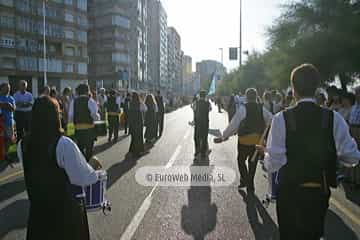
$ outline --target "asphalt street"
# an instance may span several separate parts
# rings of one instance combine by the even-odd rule
[[[267,206],[262,203],[268,190],[268,182],[265,173],[259,164],[255,180],[256,186],[255,195],[247,195],[246,191],[237,191],[238,179],[236,156],[236,136],[224,143],[215,145],[212,139],[224,130],[228,121],[226,112],[218,113],[214,106],[210,118],[209,144],[212,151],[208,159],[204,159],[200,164],[216,167],[228,167],[236,172],[236,180],[229,186],[216,187],[204,186],[199,187],[151,186],[144,186],[138,183],[135,178],[136,172],[143,167],[150,166],[164,166],[173,167],[198,165],[194,160],[193,128],[189,123],[192,119],[192,109],[188,106],[184,107],[166,115],[164,135],[149,150],[148,154],[137,160],[126,157],[130,142],[130,138],[121,134],[120,142],[113,144],[107,144],[104,138],[98,142],[96,148],[97,155],[109,175],[107,197],[111,202],[113,211],[105,216],[102,212],[88,213],[92,240],[161,239],[230,239],[243,240],[252,239],[263,240],[278,239],[277,225],[274,203]],[[0,178],[0,239],[8,240],[25,239],[27,217],[29,204],[24,186],[20,163],[12,167],[1,169]],[[351,240],[360,239],[360,203],[359,194],[355,194],[345,186],[333,191],[331,203],[326,222],[326,239],[339,240]]]

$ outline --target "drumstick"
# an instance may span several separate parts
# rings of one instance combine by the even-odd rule
[[[264,141],[268,131],[270,127],[270,125],[268,125],[264,131],[260,139],[260,143],[258,144],[262,145]],[[256,158],[258,154],[258,150],[256,150],[251,158],[250,162],[255,162]]]

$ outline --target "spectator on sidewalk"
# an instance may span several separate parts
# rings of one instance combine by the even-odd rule
[[[7,153],[10,146],[14,141],[15,140],[14,127],[14,112],[16,108],[15,104],[15,100],[10,94],[10,92],[11,88],[9,83],[2,83],[0,86],[0,101],[2,106],[1,107],[1,111],[4,118],[4,122],[5,130],[4,134],[5,140],[5,153]]]
[[[24,134],[28,132],[30,128],[32,106],[34,102],[33,95],[29,92],[27,90],[27,83],[24,79],[19,82],[19,91],[18,91],[14,94],[15,104],[16,104],[15,117],[17,136],[17,142],[21,140],[23,138]]]

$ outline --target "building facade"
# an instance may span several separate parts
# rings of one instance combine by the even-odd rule
[[[43,56],[44,52],[43,47],[43,9],[41,0],[0,0],[0,81],[8,81],[13,87],[17,87],[17,82],[22,79],[27,80],[29,84],[29,88],[36,96],[38,92],[44,85],[44,69],[47,68],[47,85],[56,87],[59,90],[67,86],[74,87],[80,83],[88,80],[88,72],[87,33],[88,28],[87,9],[87,0],[50,0],[46,2],[46,23],[45,28],[47,60],[45,63]]]
[[[149,89],[160,89],[164,91],[169,91],[171,86],[168,77],[168,48],[167,25],[167,15],[165,10],[159,0],[148,0],[148,66],[148,75]]]
[[[184,95],[193,95],[193,91],[194,91],[193,87],[192,78],[192,59],[190,56],[186,55],[184,55],[182,59],[182,73],[183,85],[183,89]]]
[[[147,33],[146,29],[147,15],[147,0],[140,0],[136,1],[128,0],[119,1],[105,0],[91,0],[89,4],[89,16],[91,27],[89,34],[89,52],[90,58],[89,75],[89,79],[92,85],[100,86],[108,88],[126,88],[137,89],[146,88],[147,76]]]
[[[212,79],[214,73],[216,73],[219,79],[221,79],[226,73],[226,68],[219,62],[212,60],[203,60],[203,61],[196,63],[196,72],[199,74],[200,78],[200,85],[203,89],[209,86]]]
[[[168,78],[171,91],[175,93],[178,93],[182,91],[181,78],[182,63],[181,50],[181,40],[180,36],[174,27],[168,27],[167,31],[168,45]]]

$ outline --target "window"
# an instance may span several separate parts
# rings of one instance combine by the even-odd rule
[[[74,18],[73,14],[66,12],[65,15],[65,21],[70,22],[74,22]]]
[[[67,56],[75,56],[75,48],[73,47],[66,47],[65,50],[64,54]]]
[[[74,32],[70,30],[65,30],[65,38],[68,39],[74,39]]]
[[[112,62],[119,63],[129,63],[129,55],[121,53],[113,53],[112,56]]]
[[[87,64],[85,63],[79,63],[78,66],[78,73],[81,74],[87,74]]]
[[[82,10],[87,11],[87,0],[77,0],[77,7]]]
[[[83,31],[79,31],[78,34],[78,40],[81,42],[87,43],[87,32]]]
[[[73,0],[64,0],[64,3],[68,5],[73,5]]]
[[[65,72],[70,73],[74,72],[74,64],[70,63],[65,63]]]
[[[112,24],[116,26],[120,26],[128,29],[130,28],[130,20],[128,18],[117,15],[112,17]]]
[[[15,48],[15,41],[13,37],[1,37],[0,40],[0,45],[1,47],[10,48]]]

